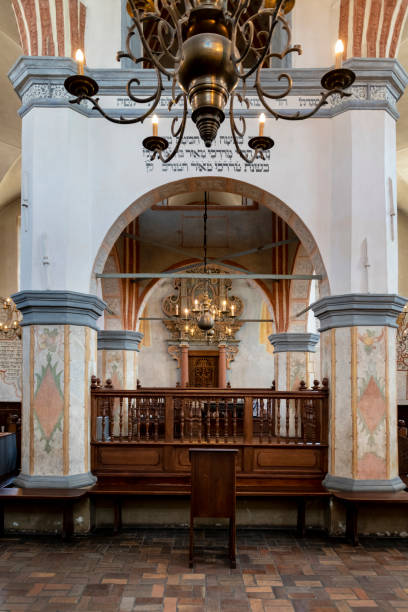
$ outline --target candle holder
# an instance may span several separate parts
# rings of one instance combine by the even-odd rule
[[[333,90],[337,89],[344,90],[351,86],[354,82],[356,77],[355,73],[352,70],[344,68],[337,68],[328,72],[322,77],[321,81],[321,85],[327,90]]]
[[[65,80],[64,85],[66,90],[72,95],[76,98],[80,98],[84,96],[91,97],[95,96],[99,92],[99,87],[96,81],[92,78],[88,76],[84,75],[77,74],[69,77]]]
[[[169,142],[165,138],[158,136],[149,136],[143,140],[143,144],[144,148],[145,148],[151,152],[162,151],[166,150],[169,146]]]
[[[259,135],[254,137],[249,140],[248,145],[251,149],[264,151],[269,150],[274,146],[274,142],[270,137],[266,136],[259,136]]]

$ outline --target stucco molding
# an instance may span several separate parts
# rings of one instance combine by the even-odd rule
[[[278,333],[276,334],[271,334],[268,338],[274,349],[274,353],[301,352],[307,352],[316,353],[316,346],[320,338],[319,334],[309,333]]]
[[[329,118],[349,110],[385,110],[397,119],[399,115],[395,104],[402,95],[408,82],[408,75],[396,59],[390,58],[350,58],[344,65],[356,72],[357,78],[351,89],[352,96],[341,100],[338,96],[332,97],[324,107],[317,113],[316,117]],[[66,77],[77,73],[77,64],[69,58],[21,56],[9,71],[9,79],[23,103],[19,112],[22,117],[33,107],[65,107],[88,117],[100,118],[99,113],[93,111],[90,104],[71,105],[63,84]],[[151,95],[155,89],[155,72],[151,70],[127,70],[119,69],[86,69],[86,74],[97,80],[100,88],[98,94],[102,106],[114,116],[133,116],[144,113],[143,105],[135,105],[124,96],[127,80],[135,77],[141,79],[140,95]],[[276,103],[278,111],[291,113],[298,108],[306,110],[312,107],[316,102],[313,98],[319,96],[322,90],[320,81],[327,68],[289,68],[284,70],[293,78],[294,86],[288,101],[283,100]],[[282,71],[280,68],[263,69],[262,80],[265,89],[274,94],[282,93],[282,87],[277,78]],[[171,96],[171,85],[164,83],[163,98],[155,112],[160,116],[168,116],[167,103]],[[258,117],[260,107],[254,106],[249,109],[240,109],[240,114],[250,117]],[[253,80],[248,79],[247,95],[250,99]],[[289,109],[284,106],[288,103],[294,105]],[[171,113],[177,115],[177,110]]]
[[[395,294],[344,294],[325,297],[319,300],[312,305],[313,312],[320,321],[320,332],[335,328],[343,327],[366,326],[387,326],[397,328],[398,326],[396,319],[399,314],[403,309],[407,300],[404,298]]]
[[[96,484],[97,478],[90,472],[86,473],[66,476],[59,476],[49,475],[51,476],[29,475],[20,473],[14,481],[13,485],[24,488],[51,488],[68,489],[86,487]]]
[[[27,290],[15,294],[11,297],[24,317],[20,326],[37,325],[72,325],[89,327],[98,331],[97,321],[104,311],[106,306],[105,302],[95,295],[81,293],[70,291],[53,291],[49,290],[43,291]]]
[[[394,492],[404,490],[406,486],[399,476],[388,480],[379,480],[375,479],[371,480],[359,480],[350,478],[335,476],[327,474],[322,483],[325,488],[329,490],[348,491],[358,491],[365,492],[374,491],[383,492]]]
[[[140,351],[140,344],[143,339],[144,335],[143,333],[129,330],[102,330],[98,332],[98,350],[113,350]]]

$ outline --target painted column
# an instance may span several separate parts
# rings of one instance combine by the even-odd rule
[[[189,343],[181,343],[180,345],[181,357],[180,361],[181,373],[181,387],[187,387],[189,382],[189,368],[188,359]]]
[[[307,387],[311,387],[316,376],[316,365],[314,359],[316,351],[316,346],[320,339],[318,334],[308,333],[279,333],[269,335],[269,340],[274,347],[275,373],[275,386],[276,390],[298,390],[301,381],[305,382]]]
[[[138,376],[138,355],[140,342],[143,338],[143,334],[139,332],[124,330],[98,331],[98,376],[103,382],[111,378],[114,388],[125,389],[136,389]]]
[[[91,377],[96,371],[97,345],[97,321],[103,312],[106,304],[96,296],[68,291],[24,291],[12,296],[23,317],[23,341],[22,470],[15,482],[20,487],[71,488],[90,485],[96,480],[90,471],[90,397],[89,390]]]
[[[227,384],[227,375],[226,368],[227,370],[226,357],[226,352],[227,344],[219,344],[219,348],[218,371],[218,384],[219,388],[226,388]]]
[[[398,475],[397,417],[396,388],[396,319],[406,301],[397,295],[385,294],[349,294],[323,298],[313,305],[314,314],[320,319],[322,370],[322,376],[329,378],[330,402],[329,472],[323,483],[328,489],[367,491],[392,491],[404,489],[405,485]]]

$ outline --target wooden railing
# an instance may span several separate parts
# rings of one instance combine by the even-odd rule
[[[173,388],[139,388],[135,390],[114,390],[109,380],[104,387],[94,376],[91,387],[92,407],[92,443],[112,445],[126,443],[134,445],[150,443],[196,444],[293,445],[305,445],[309,446],[328,445],[328,391],[327,380],[321,384],[316,380],[312,389],[308,389],[302,382],[299,391],[276,391],[272,389],[219,389]]]

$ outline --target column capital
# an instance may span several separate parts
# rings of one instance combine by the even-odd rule
[[[98,350],[113,350],[140,351],[139,347],[144,335],[143,333],[129,330],[100,330],[98,333]]]
[[[316,352],[316,346],[320,338],[319,334],[309,333],[286,333],[271,334],[268,338],[271,344],[273,345],[275,353],[300,352]]]
[[[339,327],[372,326],[381,326],[398,327],[396,319],[405,306],[407,299],[395,294],[361,294],[353,293],[351,294],[335,295],[322,298],[313,304],[312,308],[315,315],[320,321],[320,332]]]
[[[16,305],[23,315],[21,326],[36,325],[71,325],[89,327],[93,329],[98,330],[96,323],[104,311],[106,306],[105,302],[100,299],[96,295],[80,293],[71,291],[38,290],[26,290],[13,295],[12,298]]]

